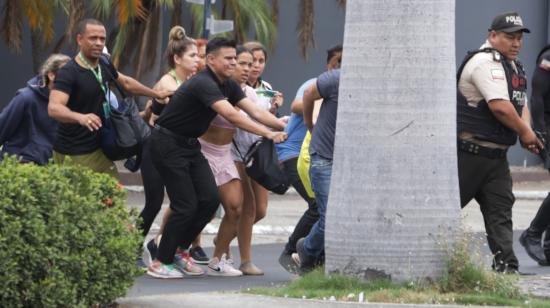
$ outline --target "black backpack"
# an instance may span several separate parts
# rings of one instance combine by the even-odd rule
[[[126,159],[124,166],[129,170],[133,172],[138,171],[141,161],[142,148],[144,140],[150,135],[151,131],[149,126],[141,117],[136,103],[132,97],[128,97],[113,76],[110,76],[116,88],[122,97],[118,104],[118,108],[110,107],[108,113],[105,109],[102,118],[103,125],[100,130],[100,142],[102,150],[108,159],[113,161]],[[108,59],[101,57],[100,59],[106,66],[110,64]],[[106,70],[110,75],[110,71],[107,68]]]

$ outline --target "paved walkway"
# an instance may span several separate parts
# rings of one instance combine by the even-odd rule
[[[125,298],[118,301],[124,307],[184,307],[193,303],[193,307],[218,307],[221,301],[225,307],[233,307],[225,304],[226,300],[240,307],[250,307],[248,301],[252,301],[253,307],[282,307],[290,305],[300,307],[325,307],[316,302],[306,302],[283,299],[258,298],[248,295],[236,295],[232,293],[251,287],[268,287],[290,282],[295,278],[279,266],[277,259],[294,225],[305,209],[305,203],[295,194],[281,196],[271,195],[267,217],[254,228],[253,261],[265,271],[265,275],[254,277],[249,276],[232,278],[218,277],[195,277],[169,281],[150,278],[145,275],[136,279],[136,282]],[[541,202],[539,198],[529,199],[521,198],[516,201],[514,209],[515,249],[522,271],[535,273],[538,275],[523,277],[520,286],[535,295],[550,297],[550,267],[541,267],[529,258],[517,240],[521,231],[527,227]],[[462,212],[464,226],[485,244],[483,222],[477,203],[472,202]],[[527,192],[539,191],[543,193],[545,187],[550,187],[550,182],[514,183],[514,191]],[[214,219],[212,223],[207,227],[203,236],[203,245],[210,256],[212,252],[212,239],[217,230],[219,219]],[[141,208],[143,204],[143,194],[138,192],[130,192],[128,203],[130,207]],[[152,229],[151,234],[157,233],[161,215],[159,215]],[[237,246],[233,246],[232,251],[239,265]],[[486,245],[482,245],[482,255],[489,255]],[[331,302],[327,307],[332,307],[337,303]],[[486,257],[486,262],[490,265],[490,258]],[[392,305],[382,305],[387,308]]]

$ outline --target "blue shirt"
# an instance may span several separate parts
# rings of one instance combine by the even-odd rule
[[[300,151],[302,143],[307,131],[304,121],[303,116],[295,113],[291,113],[289,121],[285,128],[285,132],[289,135],[286,141],[282,143],[276,144],[277,153],[278,155],[279,161],[284,161],[299,156]],[[311,85],[315,81],[315,77],[305,82],[298,90],[296,95],[295,100],[302,99],[305,89]]]
[[[323,158],[332,160],[334,148],[335,131],[337,116],[338,94],[340,75],[340,69],[324,72],[317,79],[317,88],[319,93],[323,100],[316,123],[314,126],[312,134],[312,139],[310,145],[310,154],[317,154],[323,157]]]

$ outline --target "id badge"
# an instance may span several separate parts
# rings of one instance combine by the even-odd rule
[[[103,109],[103,112],[106,120],[107,119],[110,117],[110,104],[108,102],[104,102],[102,105]]]

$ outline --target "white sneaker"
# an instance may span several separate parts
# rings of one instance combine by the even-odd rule
[[[183,278],[183,273],[174,268],[173,264],[164,264],[158,261],[154,261],[153,264],[148,267],[147,275],[157,278],[164,279],[176,279]]]
[[[223,258],[220,261],[217,257],[213,257],[208,265],[208,269],[207,274],[210,276],[220,276],[231,277],[242,276],[243,274],[241,271],[236,269]]]

